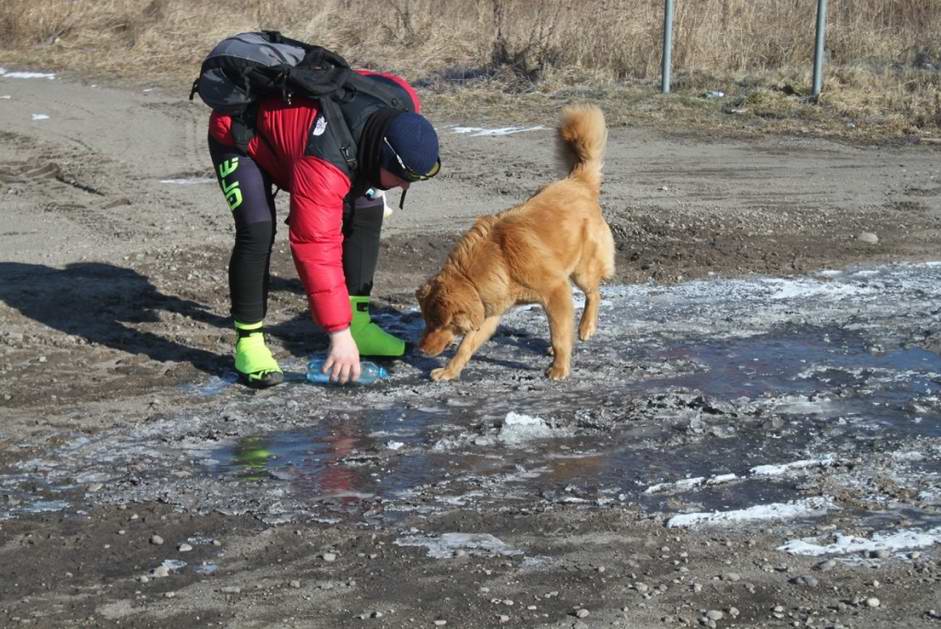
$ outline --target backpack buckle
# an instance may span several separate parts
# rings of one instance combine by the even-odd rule
[[[351,149],[349,145],[345,145],[340,147],[340,151],[344,159],[352,170],[358,170],[358,162],[354,153]]]

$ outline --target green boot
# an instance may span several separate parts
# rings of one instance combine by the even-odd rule
[[[248,386],[254,388],[267,388],[283,382],[283,373],[265,343],[263,332],[263,322],[244,324],[236,321],[235,325],[237,336],[235,351],[235,367],[241,381]]]
[[[350,330],[360,354],[364,356],[397,357],[404,355],[406,347],[404,341],[382,330],[379,326],[372,322],[369,312],[369,296],[350,296],[352,311],[352,318]]]

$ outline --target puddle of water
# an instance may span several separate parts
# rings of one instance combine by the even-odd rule
[[[571,380],[551,384],[543,378],[548,337],[545,316],[539,309],[520,309],[506,316],[493,340],[475,356],[457,384],[429,383],[430,358],[402,362],[393,370],[390,386],[330,390],[307,384],[298,357],[286,377],[306,385],[282,387],[265,396],[220,395],[220,404],[190,409],[132,429],[74,440],[45,459],[26,462],[0,485],[28,503],[28,484],[48,489],[103,484],[95,500],[188,500],[184,507],[260,513],[269,519],[324,518],[323,509],[377,511],[386,518],[463,506],[481,509],[546,501],[589,506],[630,503],[650,512],[672,515],[716,512],[757,515],[761,506],[798,504],[821,477],[888,511],[906,509],[920,517],[936,503],[941,476],[941,356],[909,345],[941,324],[941,264],[821,274],[820,278],[705,281],[671,287],[644,285],[605,288],[598,337],[576,349]],[[383,313],[383,326],[414,340],[420,331],[420,315],[410,311],[399,317]],[[186,390],[196,398],[228,393],[234,373]],[[882,496],[870,481],[874,473],[889,478],[905,491]]]
[[[886,438],[940,436],[941,356],[917,348],[875,352],[860,334],[818,326],[787,326],[769,333],[738,338],[680,343],[655,351],[655,360],[684,362],[698,366],[692,372],[668,378],[614,383],[607,395],[612,400],[650,396],[653,391],[695,391],[684,402],[665,396],[672,408],[654,408],[620,424],[602,440],[591,431],[553,428],[543,417],[571,417],[586,407],[584,391],[547,393],[525,402],[533,409],[526,414],[515,412],[512,400],[460,411],[463,429],[449,430],[455,409],[434,408],[360,412],[356,421],[328,419],[312,430],[253,436],[211,455],[222,463],[214,471],[229,476],[288,481],[292,492],[309,500],[382,498],[387,501],[417,496],[436,480],[450,503],[473,491],[479,501],[507,499],[506,488],[546,499],[597,504],[606,495],[620,495],[651,510],[670,510],[671,495],[682,493],[702,508],[716,510],[745,509],[752,505],[786,503],[794,497],[793,478],[833,464],[834,458],[806,459],[804,452],[828,443],[827,431],[837,424],[844,426],[831,439],[844,444],[852,436],[861,438],[876,430]],[[774,415],[788,432],[785,438],[777,438],[762,425],[743,423],[725,408],[711,406],[733,400],[741,415]],[[645,491],[655,480],[680,483],[675,491]],[[930,475],[939,473],[938,460],[915,459]],[[677,433],[695,436],[671,443]],[[922,409],[911,405],[917,399],[927,400]],[[703,478],[702,482],[681,483],[684,478]]]
[[[941,355],[917,348],[876,351],[858,334],[835,328],[803,326],[789,327],[779,332],[758,336],[709,343],[677,344],[659,354],[665,360],[687,360],[703,367],[697,373],[664,380],[660,382],[700,391],[707,398],[727,399],[795,396],[806,403],[793,406],[793,415],[813,414],[825,417],[856,416],[864,418],[868,425],[929,436],[941,436],[937,401],[941,395]],[[912,402],[922,398],[930,401],[936,408],[925,412],[935,421],[913,423]],[[780,411],[789,414],[785,404]]]
[[[210,458],[222,462],[212,468],[213,474],[249,480],[273,480],[289,482],[292,488],[313,500],[331,498],[348,499],[356,501],[376,495],[393,494],[416,485],[433,475],[433,469],[447,465],[448,455],[428,453],[418,457],[395,456],[399,451],[421,446],[421,433],[429,424],[438,420],[434,414],[417,411],[410,414],[407,423],[402,421],[403,413],[396,410],[371,415],[368,420],[329,420],[310,430],[288,432],[242,438],[233,446],[223,448],[211,454]],[[395,433],[394,441],[385,437]]]

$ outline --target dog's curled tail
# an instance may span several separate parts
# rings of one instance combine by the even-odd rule
[[[600,108],[591,104],[577,104],[565,107],[562,112],[562,117],[559,129],[559,146],[561,155],[566,165],[570,177],[583,180],[597,195],[600,191],[604,153],[607,139],[607,132],[604,115]]]

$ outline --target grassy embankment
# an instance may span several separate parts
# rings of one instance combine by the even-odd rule
[[[95,79],[174,86],[184,96],[203,56],[221,37],[234,32],[266,28],[334,48],[356,65],[395,70],[421,86],[430,114],[488,118],[501,122],[555,118],[560,103],[575,99],[592,99],[604,105],[612,124],[646,124],[665,128],[701,129],[711,133],[808,133],[863,140],[934,138],[941,134],[941,2],[930,0],[830,0],[825,89],[817,105],[807,99],[811,84],[816,3],[811,0],[680,0],[676,3],[673,95],[659,95],[662,0],[544,0],[322,0],[234,0],[225,4],[198,0],[5,0],[0,6],[0,65],[71,73]],[[724,98],[704,98],[711,91],[722,91]]]

